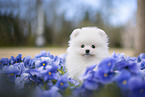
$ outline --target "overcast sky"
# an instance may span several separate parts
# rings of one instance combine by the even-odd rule
[[[82,11],[86,10],[88,9],[92,11],[92,17],[94,12],[95,15],[95,12],[100,11],[104,11],[104,13],[105,14],[106,12],[110,14],[111,16],[109,22],[114,25],[119,25],[127,23],[131,18],[132,20],[136,12],[137,8],[137,0],[113,0],[113,6],[114,6],[113,8],[108,10],[107,8],[106,8],[107,10],[101,10],[106,6],[101,2],[104,0],[67,0],[69,1],[65,0],[62,0],[62,3],[64,3],[60,5],[62,5],[58,10],[58,11],[67,13],[65,15],[66,19],[71,20],[77,19],[79,20],[83,19],[84,15]],[[84,6],[83,9],[84,10],[80,10],[79,6]],[[105,0],[108,1],[109,3],[109,0]],[[110,11],[108,12],[106,11]]]

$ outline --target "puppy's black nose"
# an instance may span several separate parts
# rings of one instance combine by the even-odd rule
[[[91,50],[86,50],[86,53],[89,53],[90,51]]]

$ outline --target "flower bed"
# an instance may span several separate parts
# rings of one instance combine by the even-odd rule
[[[141,54],[137,57],[134,57],[124,56],[124,54],[117,54],[113,53],[112,56],[106,58],[101,61],[96,72],[94,69],[96,65],[95,65],[88,67],[83,77],[82,77],[84,81],[81,85],[76,81],[72,79],[68,79],[64,63],[66,55],[56,56],[51,55],[49,52],[43,51],[41,53],[35,56],[35,58],[31,58],[31,56],[27,56],[22,59],[22,55],[20,53],[15,59],[12,55],[11,59],[5,58],[0,59],[0,96],[2,97],[6,96],[7,97],[14,95],[14,97],[18,97],[22,96],[26,97],[30,96],[37,97],[97,97],[133,97],[145,97],[145,78],[144,80],[145,75],[144,71],[145,65],[145,54]]]

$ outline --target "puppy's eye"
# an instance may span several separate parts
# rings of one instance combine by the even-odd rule
[[[81,48],[84,48],[86,46],[82,45],[81,44]]]
[[[95,48],[95,45],[92,45],[92,48]]]

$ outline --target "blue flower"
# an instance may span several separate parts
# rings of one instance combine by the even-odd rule
[[[98,67],[98,68],[103,69],[107,72],[112,72],[114,69],[114,65],[115,67],[116,60],[110,57],[103,59],[100,63]]]
[[[56,85],[60,90],[64,90],[65,89],[69,86],[67,77],[68,76],[64,75],[60,77],[57,82]]]
[[[137,58],[135,57],[130,57],[129,60],[132,61],[137,62]]]
[[[96,68],[97,64],[93,65],[92,65],[88,67],[87,68],[84,75],[85,75],[91,72]]]
[[[113,53],[113,55],[102,60],[99,65],[98,64],[92,65],[91,66],[87,68],[85,73],[82,77],[84,82],[80,85],[76,80],[72,79],[67,79],[67,74],[65,74],[65,59],[66,55],[57,56],[51,55],[50,56],[50,52],[42,51],[41,53],[35,56],[35,58],[31,58],[31,56],[25,56],[22,61],[22,56],[20,53],[15,59],[12,55],[10,59],[4,58],[0,59],[0,71],[0,76],[7,75],[14,83],[15,81],[15,87],[19,89],[26,88],[24,87],[28,85],[31,86],[38,86],[39,90],[38,88],[39,95],[35,95],[38,97],[61,97],[61,93],[67,92],[68,90],[72,90],[72,96],[76,97],[83,97],[94,96],[90,94],[92,94],[101,87],[100,86],[112,83],[116,83],[121,90],[122,93],[124,94],[128,93],[127,96],[136,97],[144,97],[145,93],[145,80],[144,76],[145,72],[144,73],[145,63],[145,54],[141,54],[137,57],[139,58],[134,57],[124,56],[124,54],[117,54]],[[96,70],[97,65],[98,67]],[[2,81],[1,78],[0,81]]]
[[[52,64],[54,64],[58,66],[59,68],[60,70],[61,68],[61,64],[60,66],[61,60],[58,56],[55,56],[53,60],[52,59]]]
[[[137,66],[137,62],[133,60],[131,60],[130,58],[129,63],[128,69],[133,73],[138,73],[139,71],[139,67]]]
[[[14,59],[16,59],[16,63],[18,63],[22,62],[22,54],[18,54],[18,56]]]
[[[42,69],[41,71],[39,70],[45,82],[51,80],[56,80],[58,78],[58,74],[57,71],[58,67],[55,65],[51,66],[47,66],[47,69],[45,70]]]
[[[142,62],[137,63],[140,69],[143,70],[145,69],[145,60],[140,61]]]
[[[29,68],[31,68],[29,69],[35,68],[35,64],[36,58],[35,60],[34,58],[30,60]]]
[[[120,70],[125,68],[126,66],[127,68],[129,64],[128,63],[126,60],[121,60],[120,62],[116,63],[115,69]]]
[[[72,96],[69,97],[95,97],[91,94],[93,94],[93,91],[85,89],[86,88],[80,87],[76,87],[72,92],[71,96],[72,94]]]
[[[57,65],[61,64],[60,63],[60,58],[57,56],[55,56],[53,60],[53,62]]]
[[[25,73],[29,73],[30,75],[35,76],[36,75],[37,76],[41,76],[40,71],[40,70],[36,68],[34,69],[27,69],[26,68]]]
[[[82,97],[81,94],[81,88],[80,87],[76,87],[72,92],[72,96],[69,97]]]
[[[82,88],[85,89],[93,91],[93,90],[97,90],[99,86],[97,82],[93,80],[90,80],[86,79],[83,84]]]
[[[26,68],[27,67],[25,67],[23,62],[20,63],[16,66],[19,68],[20,72],[21,73],[25,72]],[[14,65],[14,67],[16,63],[17,64],[16,62]]]
[[[44,68],[45,70],[47,65],[51,65],[52,63],[50,58],[48,57],[40,57],[42,58],[35,61],[35,65],[36,67],[40,67],[43,66],[43,70]]]
[[[15,87],[19,89],[24,88],[25,83],[28,83],[29,81],[29,77],[31,76],[27,73],[23,73],[22,75],[21,73],[21,76],[16,78],[15,81]]]
[[[63,71],[66,72],[65,67],[65,62],[66,54],[62,54],[58,57],[60,58],[60,64],[63,68]]]
[[[4,65],[9,65],[9,59],[7,58],[2,58],[0,61],[0,69],[2,69]]]
[[[16,77],[16,75],[20,75],[20,69],[16,66],[10,65],[10,66],[3,68],[3,73],[7,74],[11,81],[14,81]]]
[[[140,61],[145,60],[145,53],[141,53],[137,58],[137,62],[142,62]]]
[[[31,56],[27,56],[23,58],[23,61],[26,68],[28,68],[31,64]]]
[[[114,75],[115,77],[115,72],[107,72],[103,69],[99,69],[96,73],[95,77],[96,76],[97,76],[99,80],[102,84],[107,84],[113,81]]]
[[[59,56],[62,61],[62,63],[64,63],[67,55],[66,54],[62,54]]]
[[[145,82],[142,78],[138,77],[132,77],[129,82],[129,87],[131,92],[130,93],[130,97],[144,97],[145,95]]]
[[[73,83],[74,87],[78,86],[79,84],[80,83],[75,80],[70,78],[68,80],[72,85]],[[72,88],[73,88],[73,87],[72,86]]]
[[[47,90],[43,92],[43,96],[41,97],[62,97],[60,93],[58,91],[59,89],[58,88],[54,86],[55,87],[53,87],[49,90]]]
[[[50,55],[50,58],[53,59],[54,59],[54,55]]]
[[[138,70],[137,63],[133,60],[124,60],[126,59],[119,61],[121,62],[116,63],[115,69],[119,70],[126,69],[127,69],[133,73],[137,73],[139,69]]]
[[[113,52],[111,57],[114,59],[117,59],[115,60],[119,61],[126,58],[124,56],[126,55],[123,53],[115,54],[117,53]]]
[[[62,97],[60,93],[57,91],[59,90],[58,87],[53,86],[50,90],[43,90],[39,87],[36,87],[35,92],[35,97]]]
[[[131,76],[131,74],[128,70],[124,69],[123,70],[122,69],[118,75],[117,73],[115,80],[117,84],[120,88],[124,90],[128,89],[128,82]]]
[[[89,79],[93,80],[95,71],[97,64],[93,65],[92,65],[88,67],[87,68],[83,76],[83,81],[85,79]]]
[[[10,62],[12,64],[16,63],[16,59],[12,56],[11,55]]]
[[[35,68],[36,69],[30,69],[24,70],[26,71],[23,73],[28,73],[29,75],[30,82],[31,81],[35,83],[35,84],[39,84],[43,82],[41,78],[42,77],[39,70]]]
[[[36,55],[35,58],[48,57],[50,57],[50,52],[47,53],[46,51],[41,51],[41,53]]]

